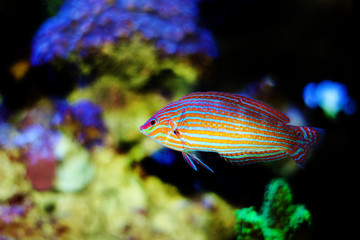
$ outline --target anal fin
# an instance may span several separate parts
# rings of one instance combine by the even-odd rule
[[[281,150],[260,150],[256,151],[244,151],[237,153],[221,154],[219,155],[227,161],[233,164],[249,164],[259,162],[263,162],[279,160],[288,156],[288,152]]]

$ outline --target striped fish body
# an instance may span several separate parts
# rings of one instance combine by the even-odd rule
[[[139,128],[142,133],[164,146],[182,152],[185,160],[196,170],[195,162],[212,171],[209,167],[200,160],[196,153],[200,151],[219,153],[221,157],[233,164],[244,164],[278,160],[290,156],[301,168],[308,153],[320,140],[322,133],[321,129],[303,126],[302,127],[287,125],[289,118],[281,112],[262,102],[236,94],[216,92],[198,92],[186,95],[177,101],[169,104],[160,110]]]

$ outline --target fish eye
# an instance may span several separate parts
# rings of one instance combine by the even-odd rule
[[[296,134],[299,138],[301,136],[301,132],[299,130],[297,133],[296,131]]]
[[[150,126],[154,126],[157,122],[156,119],[152,119],[150,123],[152,125]]]

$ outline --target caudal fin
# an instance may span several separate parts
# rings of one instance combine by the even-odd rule
[[[297,164],[300,168],[304,168],[308,154],[324,140],[325,134],[325,130],[318,128],[302,126],[303,127],[293,127],[296,128],[296,133],[298,138],[298,142],[300,143],[299,147],[292,153],[290,154],[292,158]]]

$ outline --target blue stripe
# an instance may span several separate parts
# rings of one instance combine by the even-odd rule
[[[238,122],[245,122],[256,125],[263,126],[262,124],[241,118],[233,117],[226,115],[222,115],[218,113],[213,113],[215,114],[209,113],[205,113],[197,111],[188,111],[185,113],[186,115],[191,114],[207,115],[211,116],[220,117],[222,118],[222,120],[218,120],[206,118],[202,118],[198,116],[196,117],[184,117],[182,120],[184,121],[190,119],[196,120],[200,120],[204,122],[208,122],[210,121],[217,122],[219,123],[224,122],[227,124],[235,126],[246,126],[250,128],[256,129],[258,130],[263,128],[257,128],[252,126],[235,123]],[[282,126],[283,127],[276,127],[276,125],[268,124],[270,125],[265,125],[269,128],[286,131],[287,129]],[[285,134],[283,135],[293,136],[292,131],[287,131],[291,134],[287,134],[280,132],[273,131],[274,133]],[[182,113],[177,114],[179,115],[170,115],[169,118],[179,118]],[[235,122],[230,122],[225,120],[226,119],[231,119],[235,120],[237,121]],[[183,124],[179,123],[178,123],[179,128]],[[164,117],[160,118],[163,119],[163,118]],[[266,130],[269,131],[271,130]]]
[[[238,108],[234,109],[235,113],[235,114],[239,114],[241,116],[234,117],[227,115],[220,114],[221,109],[220,111],[217,107],[210,106],[202,108],[200,105],[199,108],[203,111],[189,111],[191,110],[185,111],[186,115],[191,113],[194,114],[198,114],[202,115],[207,114],[214,116],[219,116],[223,118],[225,118],[234,119],[234,120],[247,122],[252,124],[261,125],[260,123],[254,122],[243,118],[239,117],[242,116],[246,118],[252,118],[261,121],[266,121],[266,119],[261,119],[250,116],[252,115],[244,114],[240,113]],[[170,118],[174,119],[179,118],[183,113],[184,115],[184,110],[187,108],[193,108],[195,107],[190,107],[186,104],[185,106],[181,108],[180,109],[178,105],[176,111],[168,111],[167,110],[165,114],[158,119],[168,118]],[[277,126],[272,123],[274,122],[267,122],[271,124],[267,125],[267,126],[274,129],[283,130],[282,126],[276,127]],[[204,109],[209,108],[215,110],[215,113],[210,113]],[[229,111],[230,113],[233,111]],[[222,110],[225,112],[227,111]],[[205,121],[208,120],[207,118]],[[234,123],[229,123],[232,124]]]
[[[207,109],[212,109],[216,111],[216,113],[219,113],[219,111],[224,111],[224,112],[228,111],[230,113],[235,113],[239,115],[237,118],[241,117],[254,119],[260,121],[265,121],[269,123],[273,124],[275,120],[270,118],[267,116],[259,112],[256,112],[258,116],[259,115],[264,116],[260,118],[259,118],[251,114],[250,112],[255,112],[255,111],[254,110],[242,108],[238,105],[226,102],[227,104],[231,104],[235,106],[234,108],[222,105],[220,110],[219,106],[215,106],[211,103],[217,101],[215,100],[205,100],[209,102],[204,102],[204,99],[196,101],[185,101],[181,102],[171,107],[165,109],[167,110],[163,112],[165,113],[161,113],[158,115],[162,115],[161,119],[164,117],[170,117],[175,118],[179,116],[178,113],[180,110],[184,110],[183,111],[187,108],[193,108],[197,107],[201,109],[203,111],[195,111],[199,114],[204,113],[202,112],[207,112]],[[193,105],[197,104],[200,106],[195,106]],[[173,115],[176,113],[178,115]],[[176,109],[174,110],[171,109]]]
[[[258,130],[265,132],[270,132],[287,136],[293,136],[292,131],[289,130],[285,128],[281,128],[275,127],[271,125],[266,125],[266,127],[274,129],[279,130],[287,131],[288,133],[281,132],[269,130],[259,127],[255,127],[250,125],[237,123],[233,122],[229,122],[222,120],[212,119],[197,117],[186,117],[185,116],[184,121],[189,119],[201,121],[206,122],[212,122],[221,123],[225,122],[227,124],[234,126],[234,130],[239,130],[239,126],[248,128]],[[231,119],[235,119],[239,122],[246,122],[257,125],[261,126],[263,125],[259,124],[243,119],[238,119],[230,117],[226,117],[227,118]],[[189,127],[181,127],[184,125],[179,124],[179,129],[189,129]],[[208,114],[213,116],[217,116],[219,115],[212,114]],[[203,128],[202,130],[209,130],[204,128]],[[225,117],[221,117],[224,118],[226,118]],[[222,130],[221,128],[220,131]]]
[[[169,139],[170,138],[180,143],[176,144],[177,143],[171,143],[171,146],[175,145],[176,149],[175,150],[181,151],[185,146],[187,150],[188,149],[202,151],[207,151],[223,153],[236,153],[246,149],[267,150],[282,150],[286,149],[290,150],[292,149],[287,147],[281,146],[272,146],[266,145],[252,144],[241,144],[243,143],[237,144],[219,143],[215,143],[207,142],[207,143],[196,141],[191,140],[187,140],[184,142],[188,145],[183,146],[180,140],[175,136],[169,135]],[[215,148],[220,146],[221,147],[228,146],[232,146],[229,148],[221,149],[217,149]],[[204,147],[200,147],[198,146],[194,147],[191,145],[204,145]],[[157,138],[157,134],[153,136]],[[169,144],[169,142],[166,143]]]
[[[267,142],[274,143],[285,144],[291,146],[293,144],[282,141],[279,141],[263,140],[252,138],[240,138],[234,137],[218,136],[203,134],[190,133],[186,132],[182,132],[181,134],[185,136],[195,137],[199,137],[212,139],[227,140],[231,140],[235,141],[246,140]],[[264,137],[269,138],[273,138],[283,140],[287,140],[287,141],[296,143],[297,141],[286,138],[276,136],[272,135],[258,134],[259,133],[248,132],[230,131],[222,129],[217,131],[207,130],[205,131],[217,133],[218,132],[223,132],[241,135],[250,135]],[[199,127],[200,128],[190,127],[192,128],[187,128],[187,130],[204,130],[203,128]]]

